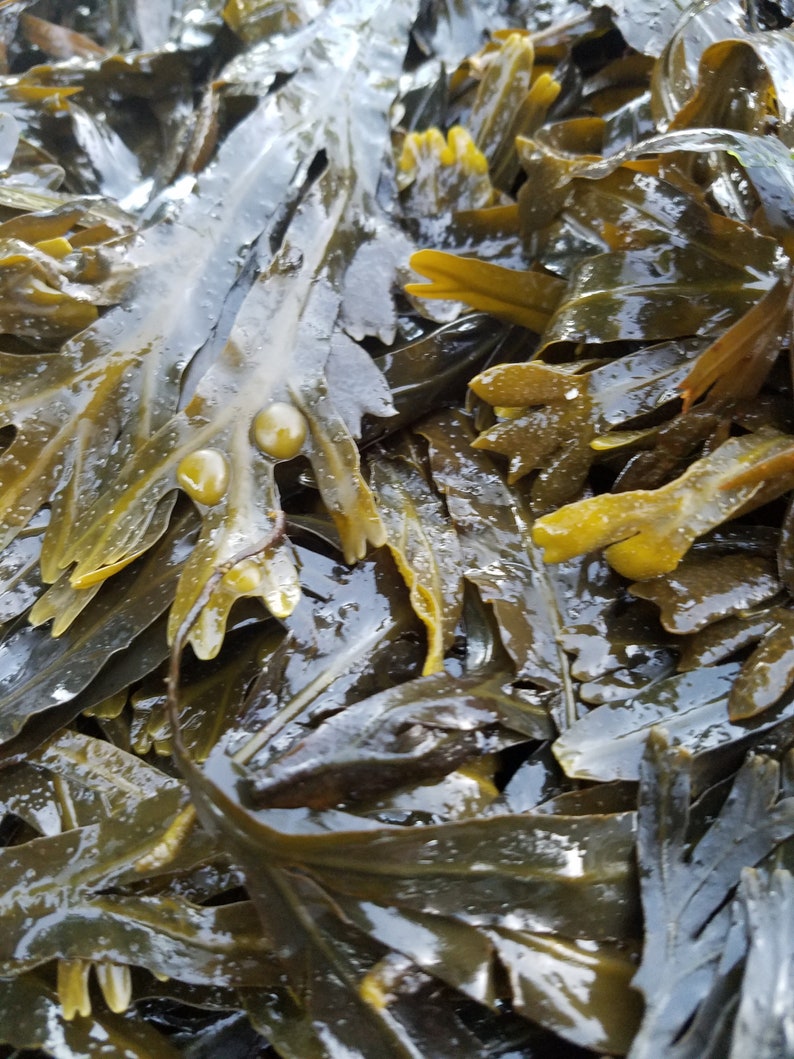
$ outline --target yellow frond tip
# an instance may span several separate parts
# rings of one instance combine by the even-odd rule
[[[70,584],[77,589],[86,589],[100,583],[119,572],[138,558],[147,549],[140,549],[113,563],[102,566],[83,574],[75,575],[70,578]]]

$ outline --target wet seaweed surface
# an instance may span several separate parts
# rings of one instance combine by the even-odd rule
[[[789,3],[725,0],[680,4],[425,0],[120,0],[82,3],[0,2],[0,1053],[5,1056],[276,1059],[561,1059],[601,1055],[682,1059],[794,1058],[794,506],[791,343],[794,234],[794,13]]]

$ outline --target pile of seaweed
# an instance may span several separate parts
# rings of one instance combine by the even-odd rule
[[[364,1059],[629,1055],[631,1059],[794,1056],[794,508],[794,415],[790,353],[794,238],[794,13],[788,0],[703,0],[696,4],[420,0],[142,0],[72,3],[0,2],[0,622],[0,1038],[6,1055]]]

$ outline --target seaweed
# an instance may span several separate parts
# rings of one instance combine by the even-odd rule
[[[788,1054],[794,711],[791,340],[794,238],[791,29],[786,5],[658,5],[341,0],[63,3],[0,5],[0,1046],[37,1055],[384,1057],[655,1055],[703,1057]]]

